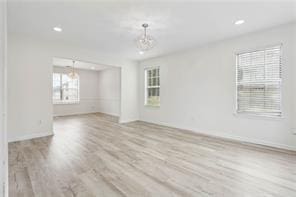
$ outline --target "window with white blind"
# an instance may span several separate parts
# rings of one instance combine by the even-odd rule
[[[79,78],[73,79],[70,78],[67,74],[59,73],[53,73],[53,103],[56,104],[65,104],[78,103],[79,101]]]
[[[251,52],[241,53],[237,55],[237,70],[236,74],[237,84],[236,83],[237,91],[237,113],[245,113],[263,116],[275,117],[279,117],[282,115],[281,102],[281,84],[282,80],[281,75],[281,45],[275,46]]]
[[[149,68],[145,69],[145,105],[150,106],[160,106],[160,71],[159,67],[155,67],[153,68]]]

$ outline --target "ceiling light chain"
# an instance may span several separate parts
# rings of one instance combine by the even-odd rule
[[[147,34],[147,31],[148,23],[147,25],[146,23],[142,25],[144,29],[144,35],[146,38]]]

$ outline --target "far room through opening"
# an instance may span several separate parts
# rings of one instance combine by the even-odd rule
[[[120,81],[121,69],[113,66],[104,65],[77,60],[61,58],[53,58],[52,87],[53,117],[57,118],[61,116],[77,115],[95,113],[101,113],[113,116],[118,120],[120,113]]]

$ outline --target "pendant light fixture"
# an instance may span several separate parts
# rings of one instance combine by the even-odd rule
[[[68,75],[69,78],[73,79],[77,79],[78,77],[78,75],[75,71],[75,66],[74,68],[75,61],[73,60],[72,70],[71,71]]]
[[[153,48],[154,47],[156,42],[155,41],[153,37],[149,35],[147,35],[147,31],[148,25],[149,24],[146,23],[142,24],[143,29],[144,27],[144,34],[137,39],[137,46],[142,54],[145,51],[147,51]]]

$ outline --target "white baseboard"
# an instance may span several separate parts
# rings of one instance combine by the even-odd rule
[[[9,138],[8,141],[9,142],[14,142],[26,140],[30,140],[31,139],[43,137],[55,135],[54,134],[51,130],[50,132],[45,132],[31,133],[21,136]]]
[[[200,133],[202,134],[211,136],[220,138],[227,139],[240,142],[243,143],[247,143],[257,145],[261,145],[276,148],[288,150],[296,151],[296,147],[290,146],[284,144],[280,144],[268,141],[263,140],[259,140],[245,137],[238,136],[221,133],[211,133],[209,134],[205,132],[197,132],[195,133]],[[193,132],[195,132],[194,130]]]
[[[121,123],[127,123],[137,121],[140,119],[120,119],[119,122],[119,123],[123,124]]]
[[[60,117],[67,116],[82,115],[94,113],[102,113],[100,112],[95,111],[93,112],[77,112],[69,113],[57,114],[53,114],[53,117]]]
[[[113,116],[119,117],[119,115],[114,113],[109,113],[98,111],[94,111],[96,112],[86,112],[72,113],[58,114],[54,114],[53,117],[61,117],[65,116],[80,115],[90,114],[97,113],[101,113]]]
[[[106,114],[107,115],[114,116],[119,118],[120,115],[118,114],[106,112],[96,112],[99,113]]]
[[[296,146],[291,146],[283,144],[280,144],[268,141],[263,140],[259,140],[250,138],[232,135],[219,132],[212,132],[214,131],[209,132],[205,132],[205,131],[206,130],[202,129],[193,130],[189,128],[182,128],[178,126],[173,125],[166,123],[159,123],[151,121],[141,120],[140,121],[156,124],[164,126],[171,127],[184,130],[187,130],[191,132],[207,136],[230,140],[235,141],[242,143],[247,143],[255,145],[261,145],[270,147],[275,148],[283,149],[285,150],[296,151]]]

